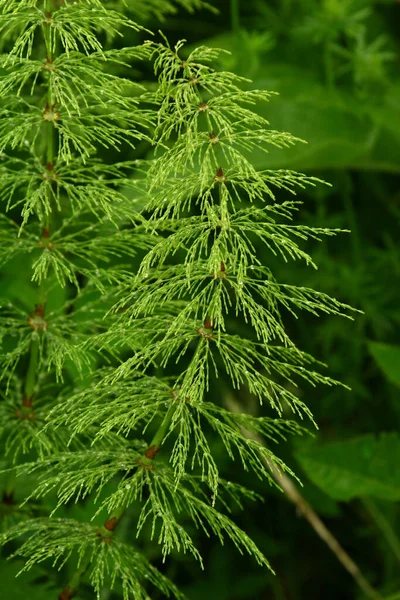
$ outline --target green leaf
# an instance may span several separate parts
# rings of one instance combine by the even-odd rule
[[[0,574],[2,585],[2,591],[5,598],[13,598],[13,600],[25,600],[28,598],[31,600],[41,600],[48,597],[56,596],[54,588],[48,580],[48,572],[40,567],[35,566],[28,572],[24,572],[19,575],[18,574],[24,566],[23,561],[7,561],[3,559],[1,562]]]
[[[267,118],[275,129],[293,132],[296,137],[306,140],[308,144],[298,144],[289,150],[282,152],[275,148],[270,148],[267,155],[258,149],[252,152],[252,164],[261,170],[267,168],[285,168],[303,171],[314,171],[318,169],[345,169],[354,168],[396,173],[399,169],[393,158],[398,153],[400,145],[400,132],[399,121],[395,116],[399,110],[399,84],[392,84],[379,103],[364,101],[338,88],[330,91],[316,79],[311,71],[285,65],[269,63],[267,67],[268,73],[263,67],[253,82],[254,87],[262,89],[272,89],[280,93],[280,98],[271,102],[266,106],[257,106],[257,113]]]
[[[348,501],[356,497],[369,496],[394,501],[400,500],[400,471],[398,466],[400,462],[400,435],[393,433],[380,435],[379,439],[372,435],[367,435],[346,441],[320,445],[311,444],[296,453],[296,457],[312,482],[335,500]]]
[[[400,386],[400,346],[377,342],[369,342],[368,345],[369,351],[388,380],[395,385]]]

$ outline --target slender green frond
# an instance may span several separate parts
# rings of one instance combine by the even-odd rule
[[[111,589],[119,583],[122,587],[124,600],[134,597],[139,600],[151,600],[147,588],[148,584],[153,585],[168,597],[172,596],[180,600],[186,599],[170,581],[148,562],[141,552],[136,551],[129,545],[108,536],[107,530],[77,521],[64,519],[36,519],[26,521],[7,531],[0,539],[2,544],[22,536],[26,539],[13,555],[27,559],[23,570],[28,570],[35,564],[51,559],[59,569],[72,557],[78,560],[78,567],[90,565],[87,576],[98,598],[104,586]]]

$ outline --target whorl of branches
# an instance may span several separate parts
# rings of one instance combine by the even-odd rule
[[[297,390],[307,385],[338,383],[318,371],[319,363],[295,346],[284,325],[285,313],[297,317],[299,311],[349,316],[349,307],[323,293],[277,281],[268,265],[262,263],[263,247],[284,260],[297,260],[316,267],[305,249],[306,241],[336,234],[337,230],[307,227],[293,222],[298,205],[296,190],[323,183],[316,178],[286,170],[257,171],[252,164],[252,149],[286,148],[300,141],[289,133],[274,131],[256,111],[256,104],[270,100],[271,92],[252,90],[249,80],[213,68],[220,51],[201,47],[186,55],[183,41],[172,49],[166,40],[116,50],[111,43],[127,29],[143,30],[128,14],[142,22],[150,14],[167,14],[175,4],[158,0],[144,3],[54,0],[3,0],[0,4],[0,26],[5,54],[1,54],[0,105],[0,198],[4,210],[0,223],[0,261],[5,265],[17,256],[25,257],[37,295],[36,306],[27,305],[25,298],[2,308],[0,327],[3,349],[0,357],[3,380],[1,419],[8,460],[34,483],[19,516],[31,517],[6,530],[2,542],[23,538],[14,555],[26,559],[26,569],[49,558],[60,567],[73,556],[78,560],[77,571],[59,598],[71,598],[85,576],[98,594],[105,587],[119,586],[124,598],[147,599],[149,583],[168,596],[182,597],[179,591],[129,544],[118,540],[117,524],[131,505],[141,503],[136,532],[149,531],[164,558],[173,551],[189,552],[203,564],[188,520],[208,535],[231,539],[238,549],[268,567],[268,561],[250,538],[227,515],[233,506],[258,498],[255,493],[222,478],[211,444],[219,438],[231,459],[239,459],[244,468],[275,485],[268,464],[294,475],[273,451],[243,433],[244,428],[273,443],[304,431],[298,418],[313,417]],[[48,494],[55,507],[90,496],[94,514],[103,518],[103,526],[50,517],[32,518],[37,501]],[[227,387],[236,391],[245,390],[267,406],[264,416],[230,413],[221,402]],[[132,81],[131,68],[141,62],[152,60],[159,83],[154,93]],[[107,155],[143,143],[156,152],[145,160],[107,162]],[[283,418],[289,410],[294,420]]]

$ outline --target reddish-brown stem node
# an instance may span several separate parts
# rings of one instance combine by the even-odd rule
[[[23,407],[28,408],[32,408],[33,404],[33,395],[28,396],[27,394],[24,394],[22,404]]]
[[[213,326],[211,319],[207,316],[202,327],[198,328],[196,331],[200,336],[206,339],[211,339],[215,337],[213,331],[212,332]]]
[[[214,180],[219,183],[222,183],[227,181],[227,178],[224,173],[222,167],[219,167],[215,176],[214,175]]]
[[[51,71],[55,71],[56,70],[56,66],[54,63],[53,57],[49,56],[51,57],[46,57],[46,61],[43,65],[43,70]]]
[[[111,537],[102,537],[102,543],[109,544],[111,544],[113,542],[113,538]]]
[[[210,132],[212,133],[209,133],[209,139],[210,143],[215,144],[219,143],[219,138],[214,132]]]
[[[176,399],[178,400],[182,400],[182,398],[173,390],[169,390],[169,393],[171,397]],[[190,401],[189,397],[185,397],[184,400],[186,402],[190,402]]]
[[[58,174],[54,171],[54,166],[52,163],[48,163],[45,170],[44,171],[41,175],[42,178],[47,181],[52,182],[53,188],[55,183],[55,182],[58,178]]]
[[[106,529],[111,532],[113,532],[116,528],[119,522],[119,519],[116,517],[112,517],[108,519],[107,520],[104,525],[105,529]]]
[[[42,113],[44,120],[51,122],[51,121],[55,122],[56,121],[60,118],[60,112],[57,110],[55,110],[55,104],[51,104],[51,108],[47,103],[46,106]]]
[[[53,242],[49,240],[50,234],[50,233],[47,229],[43,229],[42,231],[42,235],[41,239],[37,244],[37,246],[41,248],[50,250],[54,248],[54,244]]]
[[[50,241],[51,242],[45,243],[42,241],[41,241],[36,244],[41,248],[50,249],[54,248],[54,243]]]
[[[42,331],[47,329],[48,323],[44,318],[45,312],[45,308],[43,304],[37,304],[33,313],[28,319],[27,322],[32,329]]]
[[[150,464],[149,464],[142,459],[143,458],[138,457],[136,460],[136,462],[143,470],[148,471],[154,471],[155,469],[154,465]]]
[[[146,450],[145,455],[145,457],[150,459],[153,460],[159,450],[159,449],[156,445],[152,445]]]
[[[36,416],[34,412],[31,410],[25,408],[24,406],[25,410],[15,409],[15,414],[18,419],[25,420],[35,420]]]
[[[211,272],[211,276],[216,279],[227,279],[228,277],[228,275],[226,273],[226,268],[224,263],[222,262],[221,261],[220,270],[215,273],[214,271]]]
[[[211,330],[213,329],[213,325],[209,317],[207,316],[204,322],[204,327]]]
[[[68,587],[64,588],[58,597],[58,600],[70,600],[76,595],[77,591],[78,590],[71,589],[67,586]]]

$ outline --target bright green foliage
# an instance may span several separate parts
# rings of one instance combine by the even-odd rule
[[[149,597],[146,591],[146,586],[150,583],[169,597],[172,593],[178,600],[184,598],[174,585],[149,563],[141,553],[134,551],[132,547],[113,539],[107,537],[107,530],[101,532],[98,527],[65,519],[59,520],[35,519],[20,524],[5,535],[3,541],[29,533],[31,537],[25,539],[17,554],[26,559],[25,570],[51,557],[54,565],[60,566],[74,554],[78,553],[78,570],[84,562],[90,563],[89,579],[98,598],[105,582],[112,588],[117,579],[121,581],[123,597],[127,599],[133,596],[139,600],[147,600]]]
[[[289,201],[278,203],[274,195],[273,186],[293,192],[295,187],[315,184],[316,180],[289,171],[274,173],[259,173],[252,166],[247,153],[255,143],[285,145],[292,142],[292,135],[269,131],[267,122],[251,112],[247,105],[257,99],[269,97],[262,92],[240,92],[241,79],[229,73],[217,73],[207,63],[216,57],[216,51],[201,47],[184,60],[178,55],[180,44],[173,50],[166,46],[155,46],[156,70],[160,72],[158,146],[164,145],[174,129],[178,139],[151,167],[149,173],[151,200],[149,204],[151,231],[160,231],[164,235],[143,260],[131,294],[123,297],[119,306],[129,306],[111,330],[111,336],[124,337],[133,348],[140,340],[140,350],[106,379],[114,382],[143,366],[158,363],[164,367],[189,355],[188,367],[180,372],[173,386],[173,395],[178,401],[170,424],[180,432],[171,458],[177,473],[184,473],[190,443],[195,427],[188,427],[188,407],[201,413],[210,381],[225,372],[235,389],[245,385],[261,402],[266,401],[281,415],[285,404],[295,413],[311,416],[307,408],[283,382],[294,384],[297,378],[330,384],[335,382],[308,367],[314,360],[296,348],[285,331],[281,318],[281,306],[296,315],[296,309],[303,308],[317,314],[322,311],[340,314],[349,307],[312,290],[278,284],[269,270],[257,258],[255,244],[260,242],[284,258],[302,259],[309,265],[313,261],[298,244],[296,238],[305,240],[336,232],[276,222],[275,217],[290,219],[297,203]],[[232,334],[230,325],[241,312],[256,333],[252,339]],[[183,258],[170,265],[170,259],[179,253]],[[141,340],[139,330],[148,333],[147,343]]]
[[[107,48],[127,30],[140,33],[143,28],[127,16],[130,7],[138,18],[169,13],[175,5],[167,2],[111,3],[106,7],[99,0],[63,1],[6,0],[0,3],[0,24],[6,51],[0,59],[4,73],[0,81],[1,112],[0,147],[4,157],[0,170],[0,196],[6,213],[1,219],[2,263],[24,255],[37,296],[36,306],[25,307],[23,300],[2,309],[0,330],[4,345],[0,358],[4,385],[2,419],[7,459],[19,475],[32,477],[32,489],[27,495],[27,511],[48,494],[53,512],[72,502],[90,501],[93,517],[105,518],[104,527],[55,517],[31,518],[5,531],[2,543],[24,537],[13,555],[26,559],[26,569],[49,558],[60,568],[74,556],[79,562],[62,598],[71,598],[86,575],[99,599],[102,588],[117,588],[124,598],[148,599],[148,582],[167,596],[183,596],[140,552],[113,533],[124,512],[140,505],[135,529],[158,543],[164,560],[174,551],[189,552],[203,564],[193,533],[196,528],[233,544],[268,568],[269,563],[255,543],[225,513],[259,497],[241,485],[223,480],[212,446],[220,442],[229,457],[272,485],[271,468],[293,475],[292,470],[264,444],[245,435],[245,429],[273,443],[304,430],[297,420],[313,416],[300,392],[309,385],[338,383],[319,372],[320,363],[295,345],[285,327],[284,316],[298,317],[298,311],[349,316],[350,306],[310,288],[278,282],[260,257],[260,249],[284,261],[294,260],[315,267],[304,245],[341,231],[292,223],[300,202],[292,198],[297,192],[324,182],[291,170],[256,170],[251,155],[256,148],[287,148],[300,141],[290,134],[271,130],[267,121],[253,110],[256,103],[269,101],[271,92],[250,90],[250,80],[213,68],[220,51],[201,46],[184,57],[183,41],[175,47],[150,41],[132,48]],[[225,389],[245,391],[267,408],[267,417],[232,413],[220,403]],[[152,61],[159,81],[154,93],[132,82],[132,65]],[[146,160],[114,161],[118,151],[152,143],[157,153]],[[54,288],[69,292],[47,308]],[[240,318],[248,325],[244,333],[236,326]],[[219,390],[215,404],[210,399],[210,390]]]
[[[288,333],[307,352],[329,364],[331,374],[352,387],[351,393],[338,386],[311,389],[300,385],[301,398],[310,407],[319,426],[317,447],[370,434],[374,437],[399,430],[400,404],[395,380],[398,373],[395,350],[399,345],[400,270],[399,233],[399,170],[400,134],[399,103],[399,3],[392,0],[356,0],[350,3],[307,0],[253,0],[231,3],[239,7],[239,30],[233,30],[224,0],[216,0],[216,5],[225,15],[218,21],[199,14],[197,19],[185,18],[179,36],[189,37],[190,51],[198,44],[231,50],[233,54],[220,53],[217,66],[254,80],[252,87],[277,90],[280,98],[255,105],[256,113],[268,119],[275,130],[285,130],[309,140],[286,151],[270,146],[268,154],[256,147],[250,158],[258,171],[287,168],[328,180],[333,186],[311,186],[297,195],[303,202],[296,215],[296,224],[351,229],[352,234],[336,236],[316,245],[312,240],[306,245],[319,269],[304,268],[301,264],[274,259],[266,248],[257,247],[259,259],[273,271],[277,281],[320,289],[364,310],[354,324],[342,319],[320,317],[319,321],[304,313],[295,321],[283,313]],[[210,548],[208,571],[187,589],[190,598],[217,597],[221,600],[287,596],[291,600],[318,599],[322,590],[326,600],[340,597],[365,598],[336,559],[287,502],[256,481],[251,472],[242,475],[241,482],[264,493],[266,505],[257,504],[240,517],[266,552],[279,577],[267,577],[227,548],[223,554]],[[346,505],[331,498],[312,483],[306,472],[293,467],[305,486],[299,490],[346,549],[365,576],[385,599],[396,598],[400,588],[398,556],[393,540],[400,529],[399,503],[380,498],[373,501],[363,496],[350,499]],[[214,386],[207,397],[232,399],[257,411],[244,390],[229,392]],[[236,470],[220,450],[218,467],[230,470],[229,479]],[[386,445],[387,456],[380,452],[381,460],[392,466],[393,478],[398,469],[392,462],[390,445]],[[307,28],[311,18],[325,28],[316,38]],[[162,26],[168,38],[176,39],[175,20]],[[236,334],[250,334],[240,315],[234,325]],[[329,16],[334,5],[346,18]],[[380,60],[383,52],[394,54],[394,60]],[[364,59],[357,80],[355,66]],[[298,440],[294,444],[301,449],[308,441]],[[372,352],[371,341],[383,346]],[[385,46],[374,43],[384,35]],[[277,199],[289,198],[286,193],[277,193]],[[269,414],[266,404],[257,413]],[[327,470],[336,468],[333,460]],[[354,18],[363,9],[362,18]],[[290,440],[285,450],[290,453]]]

